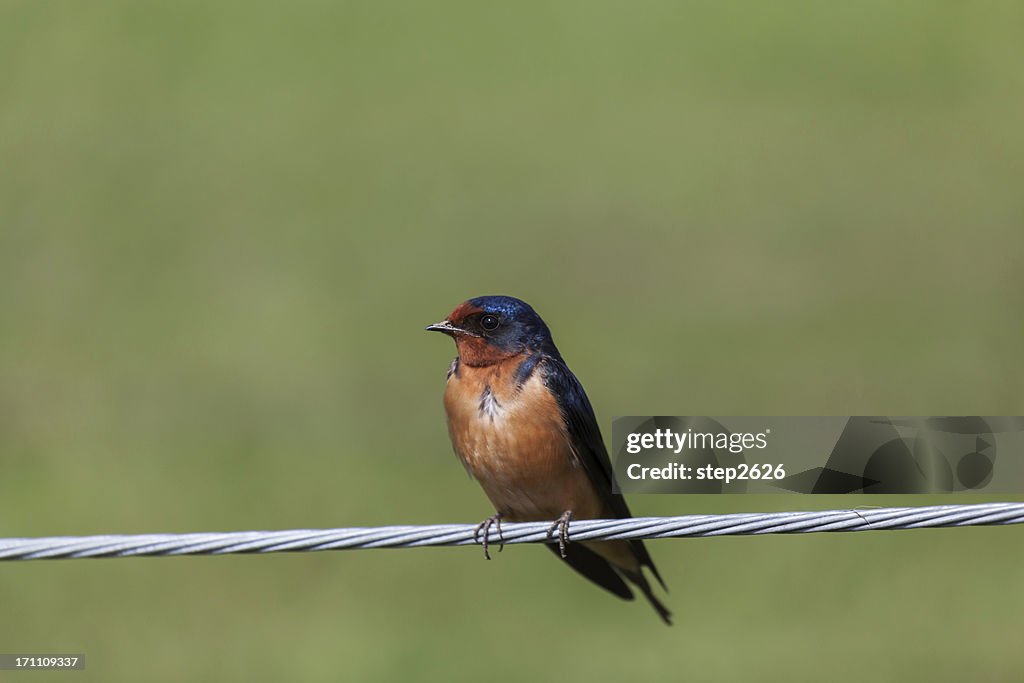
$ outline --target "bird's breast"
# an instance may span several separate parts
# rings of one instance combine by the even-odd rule
[[[558,403],[544,384],[542,363],[525,380],[521,380],[520,364],[531,361],[525,357],[516,357],[502,363],[483,367],[460,366],[450,374],[445,394],[445,402],[451,439],[456,452],[472,476],[478,480],[497,509],[512,520],[550,519],[577,505],[577,500],[589,487],[585,472],[579,465],[571,445]]]

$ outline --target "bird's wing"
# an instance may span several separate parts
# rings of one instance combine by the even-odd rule
[[[560,358],[548,357],[544,359],[545,370],[544,381],[559,404],[573,450],[602,501],[617,518],[630,518],[631,514],[623,496],[612,492],[612,466],[592,407],[582,385]],[[635,540],[631,545],[641,565],[649,567],[660,583],[664,584],[648,552],[641,542]]]
[[[582,386],[562,360],[547,357],[544,362],[546,372],[544,378],[547,387],[558,402],[566,426],[573,451],[599,494],[602,501],[618,518],[629,518],[631,514],[622,496],[612,493],[612,466],[592,407]]]
[[[565,556],[561,558],[574,569],[582,575],[613,594],[625,600],[634,600],[633,592],[608,561],[598,555],[583,545],[576,543],[571,543],[565,546]],[[558,544],[550,544],[546,546],[557,555],[561,555]]]

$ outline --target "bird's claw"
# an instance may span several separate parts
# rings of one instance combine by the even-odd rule
[[[501,529],[501,513],[496,513],[478,524],[474,532],[474,542],[481,543],[481,534],[482,536],[482,543],[485,559],[490,560],[491,558],[488,547],[490,529],[492,525],[496,527],[499,541],[499,553],[503,550],[504,544]]]
[[[566,555],[565,549],[570,540],[569,535],[569,526],[573,515],[571,510],[565,510],[562,514],[550,527],[547,533],[548,540],[552,539],[555,531],[559,530],[558,541],[560,556],[564,559]]]

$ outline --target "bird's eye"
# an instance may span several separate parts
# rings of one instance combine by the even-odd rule
[[[488,314],[483,316],[480,320],[481,327],[485,330],[492,331],[498,328],[499,324],[499,320],[497,316]]]

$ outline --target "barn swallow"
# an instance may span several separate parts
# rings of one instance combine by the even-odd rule
[[[482,531],[485,556],[490,560],[487,545],[490,528],[495,525],[500,540],[500,521],[553,521],[548,538],[558,531],[558,542],[548,546],[580,574],[619,597],[631,601],[634,595],[626,580],[637,586],[665,622],[671,624],[669,610],[656,598],[642,569],[648,568],[664,589],[665,585],[641,540],[568,543],[571,519],[629,518],[631,514],[622,495],[612,492],[612,468],[595,415],[584,389],[563,360],[544,321],[527,303],[509,296],[483,296],[461,303],[444,320],[425,328],[454,337],[458,354],[449,367],[444,398],[449,434],[456,453],[471,476],[479,482],[497,512],[478,526],[477,535]]]

